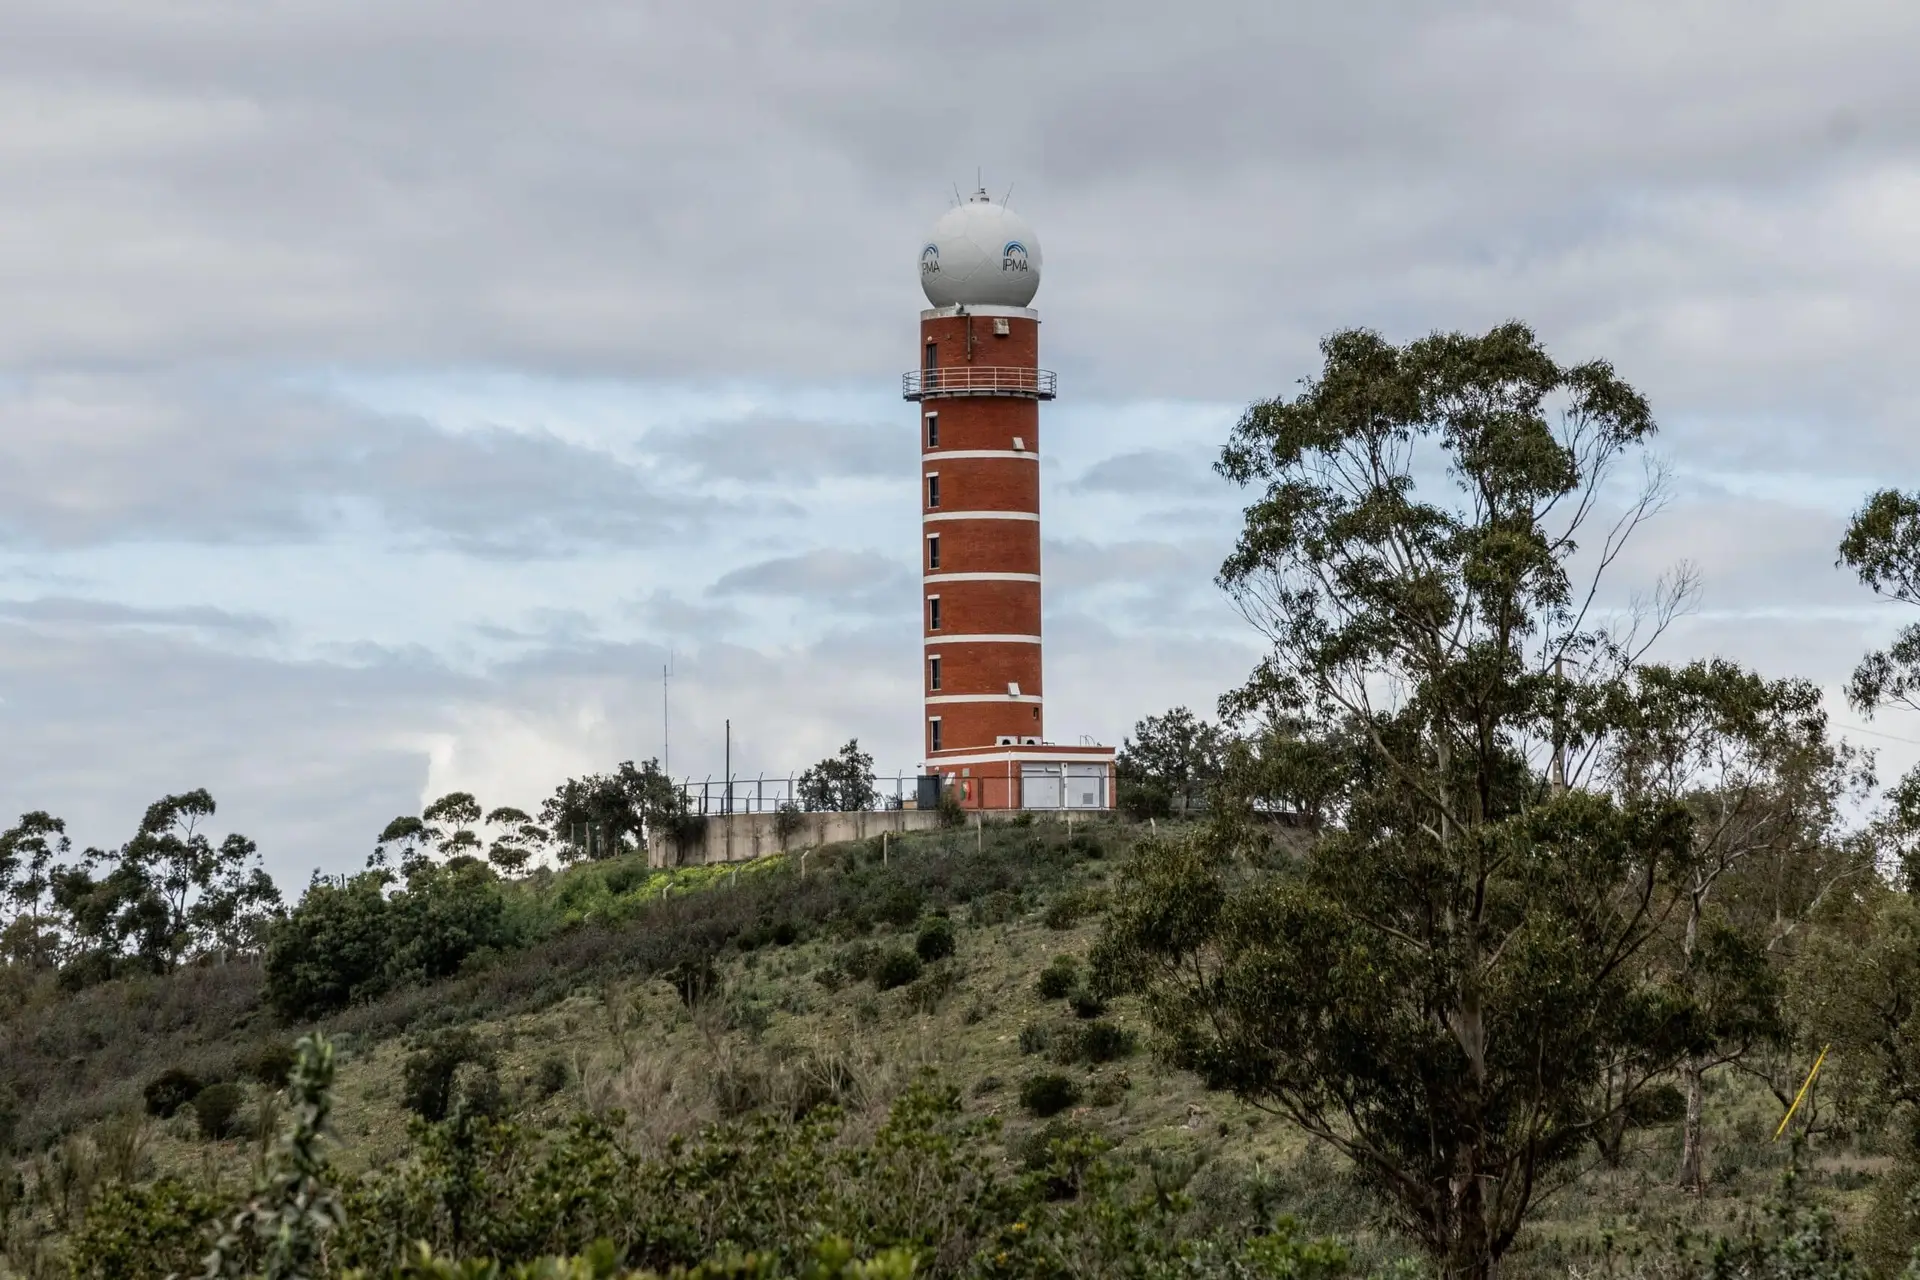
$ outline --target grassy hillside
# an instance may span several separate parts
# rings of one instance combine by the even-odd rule
[[[334,1162],[349,1175],[392,1168],[411,1150],[406,1062],[460,1031],[490,1062],[502,1113],[535,1128],[558,1128],[581,1112],[603,1119],[635,1153],[659,1153],[706,1125],[761,1115],[794,1117],[827,1100],[847,1111],[853,1131],[871,1133],[910,1082],[933,1079],[958,1088],[967,1114],[998,1120],[994,1159],[1018,1167],[1037,1133],[1097,1132],[1156,1186],[1185,1189],[1199,1218],[1296,1216],[1309,1230],[1345,1237],[1369,1266],[1401,1252],[1335,1155],[1287,1126],[1156,1063],[1142,1012],[1128,999],[1102,1009],[1077,978],[1098,927],[1105,883],[1142,831],[1113,823],[1066,829],[1046,822],[892,838],[836,846],[798,859],[666,874],[618,861],[529,878],[510,889],[530,946],[473,957],[460,976],[351,1007],[320,1024],[341,1048]],[[254,1175],[262,1133],[276,1127],[275,1052],[303,1029],[280,1022],[264,1001],[259,968],[232,964],[64,993],[50,983],[15,981],[0,1036],[18,1176],[5,1197],[6,1256],[20,1274],[55,1274],[63,1240],[102,1186],[169,1174],[194,1187],[235,1190]],[[1775,1183],[1786,1152],[1769,1141],[1774,1103],[1724,1072],[1715,1078],[1711,1193],[1698,1202],[1668,1190],[1679,1143],[1670,1126],[1636,1134],[1622,1168],[1594,1167],[1549,1199],[1542,1222],[1508,1265],[1529,1274],[1566,1274],[1668,1247],[1679,1231],[1701,1235],[1751,1212]],[[143,1090],[167,1070],[238,1086],[233,1136],[208,1140],[190,1107],[162,1121],[144,1115]],[[1812,1151],[1807,1188],[1845,1217],[1857,1217],[1880,1156],[1854,1143],[1832,1139]],[[1058,1076],[1059,1113],[1043,1120],[1021,1097],[1039,1076]]]

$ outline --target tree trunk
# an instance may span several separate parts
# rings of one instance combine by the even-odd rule
[[[1688,1058],[1681,1067],[1685,1105],[1682,1129],[1683,1146],[1677,1182],[1685,1190],[1698,1194],[1703,1188],[1703,1096],[1704,1066],[1698,1058]]]

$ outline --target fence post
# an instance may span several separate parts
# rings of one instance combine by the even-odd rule
[[[983,814],[976,812],[976,835],[977,853],[983,853],[984,847],[984,840],[983,831],[984,827]]]
[[[889,833],[883,831],[882,837],[883,867],[888,866]]]

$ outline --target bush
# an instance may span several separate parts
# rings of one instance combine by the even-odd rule
[[[1087,894],[1077,891],[1060,894],[1051,902],[1043,914],[1043,922],[1049,929],[1062,930],[1071,929],[1093,912],[1095,904]]]
[[[567,1060],[557,1053],[551,1053],[542,1059],[535,1071],[532,1084],[541,1097],[552,1097],[566,1088],[572,1076]]]
[[[1054,1039],[1054,1060],[1062,1064],[1083,1063],[1096,1064],[1114,1061],[1130,1055],[1136,1047],[1136,1038],[1132,1033],[1106,1021],[1093,1021],[1083,1026],[1068,1028]]]
[[[965,825],[967,814],[962,806],[956,789],[950,786],[942,785],[938,805],[941,827],[951,829]]]
[[[1030,1113],[1039,1118],[1051,1117],[1077,1104],[1081,1099],[1081,1089],[1072,1079],[1056,1073],[1033,1075],[1024,1081],[1020,1090],[1020,1104]]]
[[[162,1119],[172,1118],[181,1108],[190,1104],[205,1087],[205,1083],[197,1077],[179,1067],[165,1071],[149,1083],[143,1091],[146,1114]]]
[[[921,960],[931,962],[951,956],[955,949],[955,937],[951,922],[946,918],[937,916],[928,920],[920,929],[915,941],[915,951]]]
[[[274,1038],[260,1044],[245,1060],[244,1067],[248,1075],[261,1084],[273,1089],[280,1089],[286,1085],[295,1060],[295,1052],[292,1044],[282,1038]]]
[[[792,838],[798,835],[804,830],[807,820],[803,811],[790,800],[781,804],[774,814],[774,830],[781,848],[785,849]]]
[[[977,898],[969,906],[970,919],[975,926],[982,926],[1008,923],[1020,914],[1020,903],[1016,894],[1003,889],[995,889]]]
[[[451,1111],[456,1100],[464,1095],[454,1087],[461,1067],[471,1064],[486,1070],[492,1067],[492,1054],[469,1028],[455,1028],[434,1033],[427,1037],[421,1048],[406,1059],[402,1069],[402,1101],[407,1109],[431,1122],[443,1121]],[[468,1098],[468,1102],[485,1104],[475,1109],[490,1111],[494,1092],[483,1087],[478,1091],[484,1096]]]
[[[228,1082],[207,1085],[194,1097],[192,1104],[201,1138],[210,1141],[224,1140],[235,1132],[240,1109],[246,1099],[240,1085]]]
[[[891,948],[881,953],[873,965],[872,978],[876,989],[884,991],[903,986],[916,980],[921,975],[922,967],[920,959],[913,953],[900,948]]]
[[[227,1206],[217,1198],[195,1190],[170,1176],[145,1185],[110,1184],[87,1206],[85,1219],[69,1242],[70,1274],[74,1280],[124,1280],[135,1276],[198,1275],[207,1249],[207,1232]]]
[[[925,906],[923,892],[917,886],[895,881],[885,885],[877,895],[872,908],[874,919],[899,928],[907,927],[920,917]]]
[[[1069,1006],[1077,1017],[1084,1019],[1098,1018],[1106,1012],[1106,1004],[1095,994],[1084,988],[1075,988],[1068,997]]]
[[[266,954],[266,992],[269,1002],[282,1017],[292,1021],[308,1020],[384,990],[389,923],[382,876],[368,872],[339,884],[316,878],[289,916],[270,930]]]
[[[1041,973],[1036,983],[1036,991],[1043,999],[1054,1000],[1067,997],[1078,987],[1080,979],[1078,962],[1071,956],[1056,956]]]
[[[1047,1052],[1052,1046],[1054,1038],[1052,1028],[1044,1024],[1031,1022],[1024,1025],[1019,1032],[1018,1042],[1021,1054],[1038,1054]]]

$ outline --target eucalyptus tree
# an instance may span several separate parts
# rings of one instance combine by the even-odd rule
[[[1789,1039],[1779,1000],[1783,947],[1835,889],[1870,873],[1871,862],[1841,828],[1847,802],[1863,800],[1874,783],[1868,757],[1830,738],[1820,689],[1804,678],[1769,680],[1722,658],[1679,666],[1643,665],[1599,708],[1592,738],[1595,781],[1625,801],[1662,801],[1683,805],[1692,819],[1692,853],[1679,874],[1680,911],[1663,949],[1712,1041],[1678,1065],[1684,1099],[1679,1183],[1697,1192],[1703,1181],[1705,1075]]]
[[[1525,326],[1511,322],[1482,335],[1438,334],[1400,347],[1359,329],[1323,341],[1323,368],[1295,395],[1254,404],[1236,427],[1218,470],[1256,493],[1219,580],[1271,650],[1222,712],[1307,725],[1295,744],[1340,753],[1312,776],[1340,779],[1341,795],[1322,799],[1339,818],[1296,863],[1263,870],[1226,839],[1153,847],[1126,869],[1097,955],[1103,983],[1143,990],[1166,1054],[1339,1149],[1445,1276],[1487,1276],[1508,1249],[1539,1197],[1612,1118],[1637,1106],[1660,1075],[1712,1043],[1689,988],[1651,954],[1684,907],[1683,877],[1694,856],[1693,818],[1684,804],[1658,796],[1618,797],[1567,783],[1568,761],[1589,760],[1608,705],[1690,587],[1685,571],[1664,579],[1647,608],[1623,621],[1598,614],[1602,576],[1661,499],[1657,468],[1621,493],[1617,474],[1656,430],[1646,402],[1604,362],[1560,366]]]

